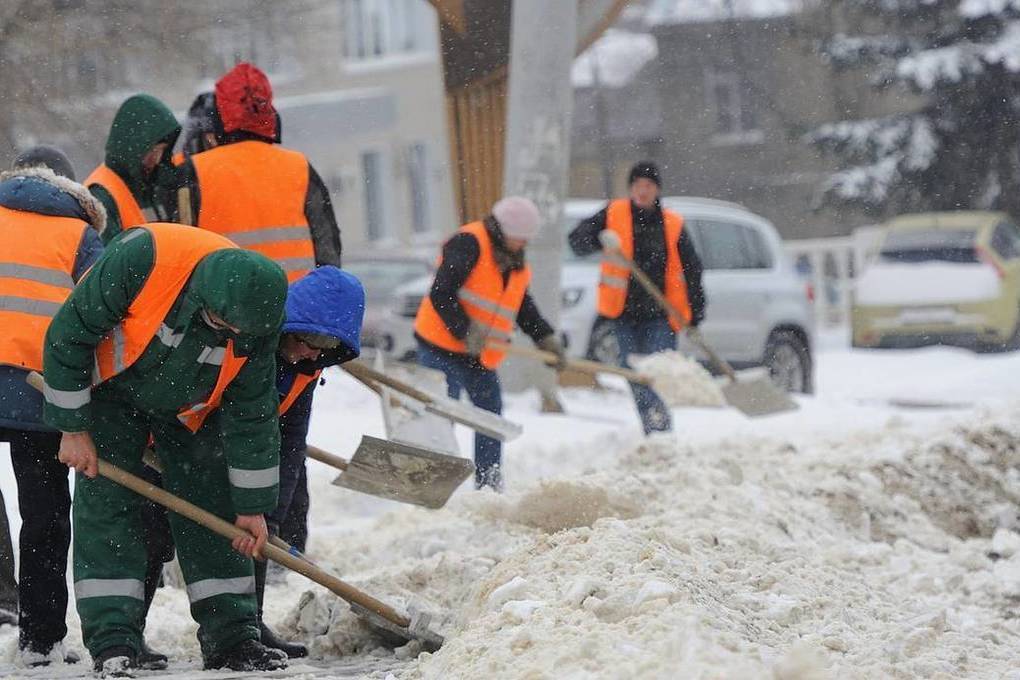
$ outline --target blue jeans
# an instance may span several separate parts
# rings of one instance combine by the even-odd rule
[[[630,368],[629,357],[633,353],[645,355],[667,350],[675,350],[677,345],[676,335],[666,318],[643,321],[635,321],[624,319],[617,319],[612,322],[619,348],[618,365]],[[642,384],[629,383],[640,415],[645,434],[657,431],[672,431],[671,415],[668,408],[651,388]]]
[[[486,368],[470,357],[443,351],[420,341],[417,350],[418,362],[421,366],[441,371],[446,375],[449,398],[459,399],[462,389],[466,390],[471,402],[478,407],[500,415],[502,408],[501,386],[497,372]],[[498,491],[502,489],[501,458],[501,441],[476,432],[475,443],[476,488],[489,486]]]

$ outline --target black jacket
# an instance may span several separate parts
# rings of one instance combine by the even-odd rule
[[[458,298],[458,293],[473,270],[480,256],[480,246],[475,236],[465,233],[456,233],[443,246],[441,261],[429,294],[432,304],[445,325],[456,338],[462,339],[466,336],[470,323],[469,318]],[[554,332],[552,328],[541,315],[529,291],[525,295],[516,319],[518,326],[536,343]],[[523,253],[513,253],[505,249],[502,233],[496,221],[490,216],[484,222],[491,239],[497,260],[502,266],[505,284],[511,272],[524,267]],[[427,342],[420,335],[417,339]]]
[[[309,178],[305,201],[305,216],[308,222],[312,239],[316,264],[340,266],[342,246],[340,234],[328,190],[313,166],[309,163]],[[197,178],[191,158],[188,157],[187,161],[174,170],[176,177],[170,182],[172,189],[163,196],[162,207],[168,214],[169,221],[180,222],[180,218],[177,201],[177,190],[186,187],[190,190],[191,214],[196,220],[201,206],[201,197]]]
[[[661,290],[665,290],[666,252],[665,232],[661,207],[657,201],[653,209],[643,210],[631,203],[634,239],[634,261]],[[706,302],[702,281],[703,266],[688,231],[684,229],[679,240],[678,247],[692,313],[692,325],[697,326],[704,318]],[[582,256],[602,250],[598,235],[606,226],[608,207],[589,218],[580,222],[569,236],[569,245],[575,254]],[[649,320],[662,317],[664,312],[643,287],[633,282],[629,285],[622,318],[637,321]]]

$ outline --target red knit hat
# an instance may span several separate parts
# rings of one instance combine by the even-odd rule
[[[237,131],[246,131],[270,139],[277,138],[277,113],[272,103],[272,88],[266,75],[254,65],[242,61],[215,83],[215,103],[225,134]]]

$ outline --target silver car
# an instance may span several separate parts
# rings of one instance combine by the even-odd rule
[[[701,330],[707,342],[736,368],[767,366],[775,382],[789,391],[813,392],[813,312],[809,286],[796,276],[785,255],[777,232],[770,222],[736,204],[711,199],[682,197],[663,197],[662,205],[683,215],[704,265],[704,285],[708,304]],[[561,276],[561,329],[570,354],[614,363],[617,352],[610,320],[599,317],[596,311],[596,289],[599,276],[599,254],[577,259],[567,248]],[[421,297],[428,292],[430,278],[411,282],[396,291],[394,305],[382,325],[394,340],[393,353],[405,357],[414,353],[413,323]],[[606,205],[601,201],[569,201],[565,207],[563,230],[567,234],[581,219],[591,216]],[[696,355],[680,335],[681,349]]]

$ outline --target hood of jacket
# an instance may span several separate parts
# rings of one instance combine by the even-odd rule
[[[287,277],[279,266],[261,254],[237,248],[216,251],[204,257],[194,271],[188,292],[201,307],[214,313],[231,325],[240,329],[243,335],[262,337],[278,333],[284,318],[284,306],[287,295]]]
[[[147,152],[159,142],[168,141],[168,147],[159,164],[169,164],[173,146],[182,129],[172,111],[157,98],[146,94],[139,94],[128,98],[120,107],[115,115],[106,144],[105,163],[123,179],[136,198],[147,204],[151,202],[149,188],[154,182],[143,173],[142,161]]]
[[[288,291],[286,303],[286,317],[283,327],[283,333],[310,333],[332,337],[339,340],[344,350],[340,354],[344,361],[356,358],[360,353],[360,339],[365,307],[365,293],[361,282],[352,274],[329,264],[317,268],[291,285]]]
[[[65,177],[57,175],[48,168],[40,166],[9,171],[0,174],[0,205],[10,209],[51,216],[76,218],[87,222],[102,235],[106,225],[106,213],[104,207],[84,186]]]

